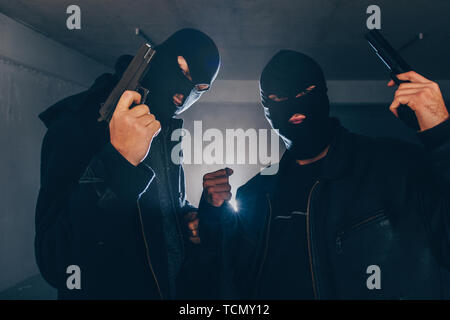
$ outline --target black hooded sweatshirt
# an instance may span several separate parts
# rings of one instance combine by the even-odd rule
[[[208,259],[208,253],[195,254],[202,251],[202,247],[192,245],[183,234],[182,218],[187,212],[195,210],[185,199],[184,173],[181,166],[170,161],[170,151],[179,141],[171,141],[169,133],[182,127],[182,120],[169,117],[161,121],[163,129],[152,145],[149,154],[155,153],[157,159],[148,159],[136,167],[130,164],[110,143],[107,122],[98,122],[100,104],[105,100],[118,81],[131,57],[121,57],[116,66],[116,75],[106,74],[99,77],[90,89],[77,95],[69,97],[53,105],[39,116],[48,129],[43,141],[41,163],[41,184],[36,210],[36,227],[35,250],[37,262],[42,275],[53,287],[57,288],[59,298],[68,299],[160,299],[186,297],[194,298],[203,293],[201,287],[188,282],[194,279],[191,272],[203,272],[196,267],[196,259]],[[211,49],[211,40],[196,30],[186,29],[174,34],[169,40],[180,36],[198,39],[196,47],[200,52],[203,45]],[[155,102],[149,107],[161,114],[175,111],[172,101],[164,100],[154,87],[149,86],[151,93],[160,103]],[[66,281],[69,276],[66,271],[70,265],[78,265],[81,271],[81,289],[68,289]],[[170,79],[182,79],[171,72],[178,72],[183,76],[180,69],[171,68],[169,73],[159,76],[177,92],[179,88]],[[208,85],[213,81],[219,66],[218,52],[215,47],[210,51],[216,58],[216,64],[210,68]],[[170,52],[161,49],[159,53],[159,59]],[[173,65],[177,60],[164,61]],[[189,64],[194,74],[194,64]],[[149,75],[157,73],[150,69]],[[192,91],[196,83],[191,83]],[[154,64],[155,68],[161,64]]]

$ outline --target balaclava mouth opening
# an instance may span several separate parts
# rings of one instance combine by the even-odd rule
[[[152,61],[148,72],[142,82],[142,86],[149,90],[149,94],[146,102],[149,106],[150,110],[161,123],[165,122],[189,108],[192,104],[196,102],[204,92],[198,89],[197,85],[202,84],[208,85],[208,89],[216,78],[220,65],[220,56],[217,47],[211,38],[204,33],[194,29],[183,29],[176,32],[160,45],[155,48],[156,54]],[[187,78],[183,73],[178,63],[178,56],[183,56],[188,65],[190,74],[192,81]],[[173,103],[173,96],[181,93],[184,97],[182,105],[178,106]]]
[[[298,160],[313,158],[323,151],[330,142],[332,135],[332,128],[329,116],[329,103],[325,78],[321,67],[311,58],[299,52],[288,50],[282,50],[275,55],[264,68],[260,78],[260,87],[261,101],[264,108],[266,118],[274,129],[278,129],[287,149]],[[301,114],[306,117],[300,124],[293,124],[288,121],[295,114]],[[271,94],[283,99],[281,101],[275,101],[269,98]],[[305,90],[311,86],[315,86],[311,91]],[[296,97],[301,92],[300,96]]]

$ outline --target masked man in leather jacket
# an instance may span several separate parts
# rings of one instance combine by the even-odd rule
[[[180,297],[187,283],[181,274],[189,274],[188,268],[196,263],[189,259],[198,248],[192,248],[191,240],[197,235],[184,232],[185,218],[196,211],[185,199],[183,167],[171,161],[171,150],[178,141],[171,141],[171,132],[182,127],[182,120],[173,118],[189,108],[210,87],[218,72],[220,59],[217,47],[205,33],[191,29],[184,29],[177,32],[156,48],[157,52],[142,85],[149,90],[148,105],[140,104],[141,96],[136,92],[128,91],[123,94],[109,123],[97,121],[99,108],[117,83],[132,57],[121,56],[116,66],[116,74],[103,74],[89,90],[62,100],[39,115],[48,128],[42,145],[41,184],[36,211],[36,233],[35,244],[37,263],[44,278],[58,290],[59,298],[92,299],[168,299]],[[76,267],[79,271],[79,284],[74,288],[72,274]],[[187,288],[190,293],[195,296],[195,289]]]
[[[258,174],[237,190],[236,199],[239,211],[235,212],[227,202],[231,195],[228,178],[232,171],[227,168],[204,176],[204,192],[199,208],[199,233],[201,241],[221,252],[220,258],[223,289],[223,297],[270,299],[397,299],[444,298],[449,296],[450,236],[450,120],[438,85],[414,72],[400,74],[397,78],[411,82],[401,84],[389,109],[396,115],[399,105],[406,105],[415,112],[420,128],[417,133],[421,146],[386,138],[371,138],[350,132],[340,124],[339,120],[329,116],[329,103],[325,78],[319,65],[311,58],[298,52],[283,50],[274,56],[263,70],[260,80],[261,98],[266,118],[274,129],[278,129],[287,149],[279,164],[277,175]]]

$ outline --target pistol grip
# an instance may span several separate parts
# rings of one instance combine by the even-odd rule
[[[420,127],[416,116],[413,110],[406,105],[401,105],[397,108],[398,118],[401,120],[409,127],[415,130],[415,131],[419,131]],[[398,79],[396,75],[393,73],[391,73],[391,77],[392,79],[396,84],[398,86],[402,83],[407,83],[411,81],[405,81]]]

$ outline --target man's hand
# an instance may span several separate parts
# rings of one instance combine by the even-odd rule
[[[230,200],[232,195],[230,191],[231,191],[231,187],[229,183],[229,176],[233,175],[233,170],[229,168],[225,168],[211,173],[204,174],[203,181],[204,194],[206,199],[208,203],[215,207],[219,207],[226,201]]]
[[[443,122],[448,119],[449,115],[447,110],[438,84],[425,78],[414,71],[407,72],[397,75],[398,80],[409,80],[410,83],[401,83],[396,91],[394,99],[390,107],[391,112],[398,117],[397,108],[402,104],[407,105],[415,112],[421,131],[429,129]],[[388,84],[389,87],[395,86],[395,83],[392,79]]]
[[[184,218],[187,225],[187,230],[188,236],[190,241],[195,244],[199,244],[201,242],[200,239],[198,231],[199,221],[198,215],[197,212],[193,211],[187,213]]]
[[[141,100],[141,95],[134,91],[125,91],[122,95],[117,105],[109,125],[110,131],[110,137],[111,143],[119,153],[132,164],[136,166],[145,159],[148,153],[152,140],[159,132],[161,128],[160,123],[150,112],[149,107],[143,104],[138,105],[131,109],[129,108],[133,103],[138,104]]]

